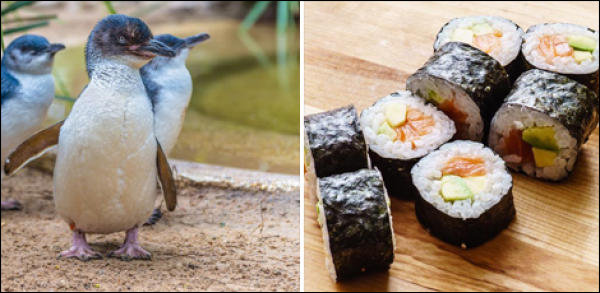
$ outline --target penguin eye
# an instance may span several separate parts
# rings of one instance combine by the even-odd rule
[[[124,36],[120,36],[118,40],[119,43],[122,44],[126,44],[126,40]]]

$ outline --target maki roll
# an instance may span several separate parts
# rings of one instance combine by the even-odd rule
[[[313,172],[317,177],[325,177],[333,174],[337,174],[354,171],[360,169],[369,167],[366,145],[364,139],[359,123],[357,113],[353,105],[348,106],[321,113],[305,116],[304,120],[305,132],[309,156],[308,161],[312,163],[308,172],[311,176]]]
[[[599,55],[598,47],[599,43],[599,34],[593,30],[579,25],[559,23],[553,23],[551,24],[541,24],[530,27],[524,37],[524,41],[522,47],[522,54],[528,69],[536,68],[563,74],[587,86],[597,94],[599,87],[598,79]]]
[[[489,123],[493,115],[498,108],[509,91],[510,84],[505,70],[498,61],[487,54],[467,44],[459,42],[450,42],[440,47],[430,59],[415,73],[408,78],[406,88],[410,91],[434,104],[454,121],[457,131],[454,139],[463,139],[481,141],[485,136],[489,127]]]
[[[503,160],[490,149],[480,143],[468,141],[457,141],[443,145],[440,149],[429,154],[419,161],[411,171],[414,184],[419,192],[415,205],[417,219],[431,234],[451,244],[460,246],[464,249],[477,246],[492,238],[506,228],[515,216],[512,193],[512,177],[506,168]]]
[[[381,171],[387,191],[393,196],[412,200],[416,194],[416,190],[412,184],[410,173],[411,168],[419,159],[448,141],[452,138],[456,131],[454,124],[443,112],[407,91],[400,91],[381,99],[361,113],[360,121],[368,147],[371,163]]]
[[[490,55],[504,66],[512,82],[519,76],[522,71],[522,60],[519,56],[521,49],[521,45],[524,32],[519,26],[510,20],[496,16],[468,16],[466,17],[454,18],[444,25],[438,33],[434,45],[434,50],[437,50],[445,44],[449,42],[463,42],[471,45]]]
[[[394,259],[395,240],[392,223],[389,200],[380,174],[377,170],[369,169],[363,169],[353,172],[340,174],[318,179],[318,197],[319,201],[317,205],[318,220],[322,230],[326,255],[326,265],[333,279],[338,281],[366,271],[387,270]]]
[[[558,180],[566,177],[573,168],[579,150],[598,123],[598,100],[596,94],[585,86],[565,76],[537,69],[533,69],[522,74],[515,83],[514,88],[496,114],[493,119],[488,143],[507,163],[510,168],[518,171],[522,171],[530,176],[551,180]]]

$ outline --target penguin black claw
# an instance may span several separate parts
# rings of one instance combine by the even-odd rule
[[[162,218],[163,214],[160,208],[155,208],[152,213],[148,220],[144,224],[144,226],[148,226],[156,224],[161,218]]]

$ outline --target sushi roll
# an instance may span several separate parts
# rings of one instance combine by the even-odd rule
[[[362,169],[357,171],[335,175],[318,179],[318,197],[319,201],[317,205],[318,220],[322,230],[326,255],[326,264],[333,280],[338,281],[366,271],[387,270],[394,259],[395,240],[390,209],[390,201],[386,192],[381,175],[376,169]]]
[[[454,121],[457,131],[454,139],[462,139],[480,141],[485,137],[492,117],[509,91],[510,85],[507,73],[500,63],[487,54],[467,44],[459,42],[450,42],[440,47],[430,59],[415,73],[408,78],[406,86],[408,90],[434,104]]]
[[[436,51],[448,42],[463,42],[471,45],[490,55],[498,61],[506,70],[512,82],[519,76],[523,69],[522,60],[519,55],[521,50],[521,45],[524,32],[519,26],[510,20],[496,16],[468,16],[466,17],[454,18],[444,25],[438,33],[433,46]]]
[[[598,123],[598,100],[596,94],[585,86],[565,76],[537,69],[533,69],[522,74],[515,83],[514,88],[496,114],[493,119],[488,143],[507,163],[510,168],[518,171],[522,171],[530,176],[551,180],[559,180],[566,177],[573,168],[581,145],[585,142]]]
[[[549,24],[541,24],[530,27],[524,36],[524,41],[522,47],[522,55],[528,69],[536,68],[563,74],[587,86],[597,94],[599,89],[599,82],[598,84],[599,73],[598,69],[599,65],[599,34],[593,30],[579,25],[559,23],[553,23]]]
[[[312,162],[311,169],[307,173],[316,175],[316,177],[324,177],[337,174],[354,171],[364,168],[369,168],[366,145],[363,134],[359,124],[357,113],[353,105],[351,105],[329,111],[305,116],[304,120],[305,132],[309,155],[308,162]]]
[[[411,168],[419,159],[448,141],[452,138],[456,131],[454,124],[443,112],[407,91],[400,91],[381,99],[361,113],[360,121],[368,147],[371,163],[381,171],[386,188],[390,195],[406,199],[414,199],[416,195],[416,190],[412,184],[410,173]]]
[[[419,192],[415,205],[417,219],[431,234],[451,244],[459,246],[465,249],[477,246],[492,238],[509,225],[516,213],[513,203],[512,188],[512,177],[506,168],[503,160],[490,149],[480,143],[469,141],[456,141],[443,145],[440,149],[429,154],[419,161],[411,171],[414,184]]]

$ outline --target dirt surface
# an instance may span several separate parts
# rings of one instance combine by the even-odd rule
[[[153,254],[152,261],[135,261],[127,262],[110,258],[86,262],[57,259],[58,253],[70,247],[71,233],[64,221],[54,212],[51,175],[35,169],[27,168],[15,176],[2,181],[2,199],[13,198],[21,201],[25,208],[21,211],[3,211],[1,217],[1,291],[39,291],[70,290],[115,291],[119,290],[144,291],[197,291],[201,290],[218,291],[299,291],[299,192],[280,193],[256,192],[209,187],[179,186],[179,206],[175,212],[165,213],[162,220],[153,227],[143,227],[140,231],[140,241],[142,246]],[[88,240],[93,249],[105,254],[119,247],[123,240],[124,232],[105,235],[89,235]]]

